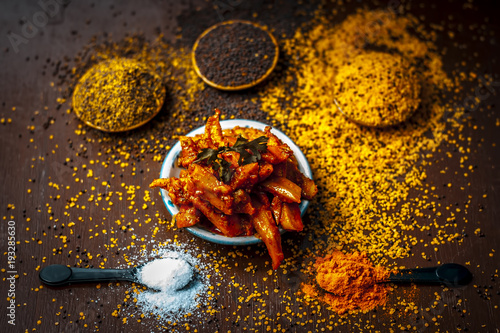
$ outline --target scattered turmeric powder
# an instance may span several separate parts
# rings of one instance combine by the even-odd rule
[[[418,242],[415,237],[403,231],[414,227],[408,221],[409,216],[421,217],[422,210],[407,200],[411,189],[421,187],[427,175],[419,164],[423,151],[435,150],[447,136],[445,128],[456,123],[461,112],[455,112],[452,117],[443,117],[453,107],[442,96],[446,88],[453,90],[454,84],[443,70],[441,57],[433,43],[434,37],[425,31],[411,15],[399,16],[388,10],[359,10],[334,27],[327,18],[321,16],[309,26],[297,30],[294,37],[283,41],[283,52],[292,62],[292,69],[283,79],[274,81],[261,97],[262,107],[274,120],[287,128],[286,132],[301,148],[310,162],[320,195],[308,212],[317,214],[321,225],[312,233],[329,234],[328,245],[366,253],[371,260],[378,263],[407,256],[411,246]],[[417,98],[417,88],[404,85],[408,89],[413,89],[404,103],[410,111],[415,109],[420,98],[419,110],[404,124],[383,129],[360,126],[348,120],[335,108],[333,85],[350,84],[345,80],[353,70],[348,63],[359,64],[364,58],[382,65],[362,70],[382,78],[386,75],[380,72],[388,69],[387,64],[399,62],[400,57],[405,58],[407,72],[418,71],[421,90]],[[358,110],[372,105],[367,99],[358,98],[349,100],[349,106]],[[363,91],[376,84],[369,80],[361,80],[358,91]],[[389,94],[393,91],[388,82],[374,89]],[[373,49],[391,50],[395,55],[378,55]],[[416,81],[412,73],[411,82]],[[418,36],[411,31],[418,31]],[[376,23],[376,28],[370,29]]]
[[[436,150],[454,132],[447,130],[459,127],[463,109],[455,108],[445,95],[445,91],[460,91],[460,80],[450,79],[443,69],[442,56],[435,44],[435,35],[425,30],[418,20],[410,15],[399,15],[389,10],[362,10],[349,16],[338,25],[334,25],[324,16],[297,30],[293,38],[282,41],[282,54],[292,62],[289,73],[282,78],[275,79],[261,96],[262,107],[276,123],[285,127],[288,135],[299,144],[311,164],[320,195],[308,211],[318,223],[308,229],[310,239],[318,239],[311,248],[298,251],[296,255],[313,258],[326,247],[361,253],[376,264],[393,265],[396,261],[411,255],[411,248],[418,245],[420,240],[410,231],[427,228],[426,223],[438,225],[435,219],[426,220],[425,210],[430,201],[410,197],[410,191],[425,191],[426,171],[423,156]],[[361,126],[348,120],[336,107],[333,99],[338,96],[344,108],[348,106],[358,111],[378,105],[367,98],[353,97],[356,84],[360,93],[379,83],[353,77],[359,66],[364,68],[357,73],[367,73],[383,79],[381,86],[371,88],[386,97],[395,98],[388,74],[380,72],[387,69],[390,62],[401,63],[395,67],[404,68],[408,82],[402,83],[397,98],[404,96],[404,101],[390,102],[402,110],[406,107],[408,114],[413,113],[407,121],[396,126],[381,128]],[[348,308],[339,296],[322,293],[315,285],[305,284],[301,286],[303,301],[314,304],[314,298],[327,303],[337,312],[354,311],[355,307]],[[336,96],[341,84],[349,85],[349,91]],[[307,261],[302,264],[305,272],[311,274]],[[366,66],[363,61],[378,62],[377,66]],[[369,115],[359,115],[358,119],[363,122]],[[373,50],[388,52],[382,55]],[[360,305],[359,310],[370,308]],[[382,114],[390,114],[387,109]]]
[[[317,298],[329,305],[333,311],[343,314],[349,311],[367,311],[385,303],[390,287],[383,283],[389,276],[389,271],[381,266],[374,266],[369,260],[365,254],[359,253],[345,254],[340,251],[336,251],[324,257],[317,258],[314,266],[316,271],[316,279],[317,285],[314,283],[307,283],[302,285],[302,291],[308,297]]]

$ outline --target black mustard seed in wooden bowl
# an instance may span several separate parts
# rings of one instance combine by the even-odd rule
[[[210,86],[223,90],[239,90],[253,87],[267,78],[275,67],[278,60],[279,51],[277,42],[273,35],[265,28],[253,22],[240,20],[233,20],[219,23],[209,28],[200,35],[193,46],[192,59],[195,70],[200,77]]]

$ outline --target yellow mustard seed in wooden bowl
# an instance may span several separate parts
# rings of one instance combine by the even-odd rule
[[[339,110],[349,119],[361,125],[373,127],[385,127],[395,125],[406,121],[418,107],[420,102],[420,83],[415,69],[402,56],[379,52],[370,52],[356,56],[348,63],[340,68],[335,80],[334,90],[335,96],[335,102]]]
[[[134,129],[148,122],[159,112],[163,104],[166,93],[161,77],[154,72],[144,64],[133,59],[121,58],[115,58],[97,64],[84,74],[76,85],[73,95],[73,108],[77,116],[89,126],[107,132],[120,132]]]

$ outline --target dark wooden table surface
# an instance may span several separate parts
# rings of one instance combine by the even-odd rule
[[[165,231],[166,227],[158,222],[171,220],[158,194],[151,191],[152,202],[144,198],[144,191],[160,171],[161,160],[154,160],[154,156],[165,154],[167,149],[140,151],[133,148],[120,151],[121,146],[131,145],[126,135],[107,135],[86,127],[68,110],[71,104],[57,102],[69,84],[60,74],[71,68],[74,57],[83,50],[95,34],[106,32],[116,41],[128,34],[141,33],[151,39],[161,33],[171,42],[189,49],[197,35],[213,23],[232,18],[255,19],[275,29],[277,36],[294,30],[318,5],[313,3],[290,4],[286,1],[131,1],[42,1],[13,0],[0,3],[0,132],[0,206],[2,217],[0,224],[0,327],[3,332],[110,332],[163,331],[231,332],[250,331],[272,332],[339,331],[400,331],[402,327],[412,330],[432,332],[439,331],[499,332],[500,328],[500,220],[500,153],[498,148],[500,113],[500,69],[497,58],[500,51],[498,39],[500,7],[496,1],[471,1],[407,2],[406,9],[429,24],[464,27],[446,47],[445,69],[460,59],[470,59],[464,65],[464,71],[474,71],[492,78],[493,83],[486,92],[472,83],[461,92],[464,98],[479,98],[479,106],[471,110],[463,130],[469,162],[476,170],[463,179],[458,153],[449,158],[445,154],[454,147],[446,143],[431,159],[433,163],[426,167],[429,182],[442,185],[453,181],[455,186],[437,188],[444,206],[455,204],[462,209],[456,213],[456,232],[468,234],[461,243],[444,242],[428,263],[418,255],[400,259],[397,264],[409,267],[454,262],[468,265],[474,275],[473,283],[463,288],[448,290],[441,286],[401,287],[394,290],[388,303],[395,303],[411,291],[415,294],[407,300],[414,303],[409,315],[400,305],[393,314],[390,305],[367,313],[350,315],[339,321],[337,314],[294,300],[301,277],[279,270],[269,276],[268,256],[261,245],[239,248],[211,244],[180,230]],[[140,309],[115,312],[130,303],[125,301],[130,283],[48,288],[37,279],[40,268],[55,263],[99,267],[123,267],[125,257],[137,256],[140,246],[150,249],[154,244],[174,238],[216,258],[210,282],[214,288],[213,312],[196,313],[190,318],[180,318],[177,326],[167,324],[162,328],[154,318],[140,319]],[[114,194],[112,209],[106,211],[106,191],[121,192],[126,197],[131,187],[135,187],[135,206]],[[221,92],[217,99],[230,113],[246,100]],[[348,1],[333,5],[349,14],[363,1]],[[16,259],[9,265],[9,239],[15,239]],[[132,133],[138,138],[144,138],[155,125],[148,125]],[[91,193],[103,196],[102,205],[97,207],[89,197]],[[240,296],[246,299],[250,291],[263,291],[255,299],[240,301]],[[9,310],[11,292],[15,293],[15,311]],[[169,122],[171,113],[167,112],[155,122]],[[244,271],[250,263],[259,269],[252,273]],[[379,0],[378,7],[385,8],[390,4]],[[170,145],[172,133],[163,133]],[[95,175],[88,177],[88,169],[93,169]],[[17,274],[14,284],[10,273]]]

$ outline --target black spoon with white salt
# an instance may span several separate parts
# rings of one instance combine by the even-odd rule
[[[112,269],[84,268],[70,267],[62,265],[51,265],[44,268],[40,271],[39,276],[40,280],[46,285],[55,287],[85,283],[93,283],[119,281],[127,281],[141,284],[151,289],[159,291],[171,291],[180,290],[187,287],[195,278],[195,272],[193,266],[186,260],[179,258],[172,258],[167,257],[156,259],[141,266],[125,269]]]

